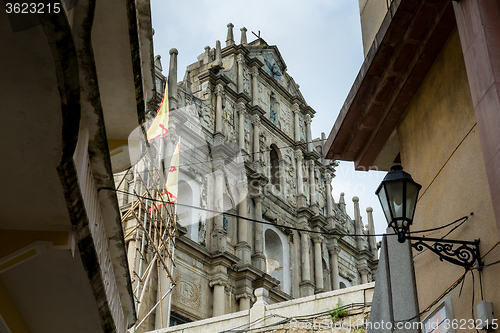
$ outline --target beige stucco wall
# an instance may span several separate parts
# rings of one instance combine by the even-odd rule
[[[480,238],[480,251],[486,264],[492,262],[500,253],[499,239],[496,230],[494,216],[477,128],[458,32],[455,30],[450,36],[397,127],[402,163],[405,170],[411,174],[414,180],[422,185],[412,230],[421,230],[443,225],[474,212],[473,216],[446,238],[453,239],[472,240]],[[427,250],[414,259],[420,311],[424,310],[464,273],[464,269],[447,262],[440,262],[437,255]],[[472,278],[470,272],[466,279],[461,298],[458,298],[459,287],[451,293],[454,319],[471,319]],[[485,299],[491,301],[500,299],[500,290],[494,289],[495,281],[500,273],[500,264],[486,268],[482,271]],[[479,275],[475,270],[475,304],[480,303]],[[429,237],[443,237],[451,228],[439,231],[425,234]],[[500,313],[499,304],[494,302],[493,307]]]
[[[365,57],[368,52],[386,14],[388,10],[388,3],[391,0],[359,0],[360,16],[362,34],[363,48]]]

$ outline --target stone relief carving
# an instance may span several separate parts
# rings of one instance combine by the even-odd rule
[[[248,120],[245,120],[244,136],[245,144],[245,149],[250,152],[251,150],[252,152],[251,145],[250,128],[250,122],[249,124]]]
[[[286,190],[286,196],[287,200],[293,205],[296,201],[295,193],[296,195],[296,184],[294,180],[295,173],[294,160],[292,159],[293,153],[290,149],[286,149],[285,163],[286,181],[287,185]]]
[[[245,67],[243,70],[243,92],[249,95],[250,95],[251,77],[249,70]]]
[[[302,124],[298,127],[300,127],[301,139],[305,141],[307,137],[306,132],[305,120],[303,116],[302,115],[298,118],[300,118],[300,124]]]
[[[215,108],[209,103],[204,103],[202,107],[202,119],[204,123],[205,127],[211,130],[215,127],[214,126]]]
[[[183,274],[178,274],[176,278],[178,279],[177,286],[173,290],[172,298],[178,301],[182,304],[198,310],[199,310],[201,304],[200,300],[201,294],[201,288],[200,281],[195,281],[192,277],[188,277]]]
[[[224,134],[226,135],[226,139],[230,142],[232,142],[236,140],[234,121],[234,103],[230,100],[226,98],[225,108],[223,110],[223,126]]]
[[[265,96],[264,92],[265,88],[264,85],[259,82],[258,85],[258,102],[260,102],[262,104],[267,104],[263,96]]]

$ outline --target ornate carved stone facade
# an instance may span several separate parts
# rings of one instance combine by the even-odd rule
[[[254,289],[262,288],[268,289],[270,301],[274,303],[371,281],[377,268],[377,251],[373,236],[368,238],[368,228],[362,225],[359,206],[355,200],[355,220],[346,213],[343,193],[337,204],[331,194],[331,182],[335,175],[335,161],[322,159],[323,143],[321,139],[312,140],[310,124],[315,112],[306,102],[293,78],[288,74],[286,65],[277,47],[269,45],[261,38],[247,44],[245,34],[240,45],[232,41],[232,25],[228,25],[228,42],[223,49],[217,41],[215,50],[208,47],[187,70],[182,82],[175,82],[177,53],[172,50],[169,73],[170,111],[169,135],[164,140],[167,163],[175,142],[181,137],[181,151],[179,189],[179,204],[177,208],[178,232],[174,274],[177,284],[172,295],[172,313],[189,321],[249,309],[255,300]],[[157,86],[164,85],[165,78],[161,73],[161,64],[158,56],[155,61]],[[366,235],[361,237],[341,236],[348,233]],[[373,224],[370,209],[367,220]]]

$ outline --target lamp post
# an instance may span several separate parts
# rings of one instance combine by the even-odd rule
[[[386,218],[388,222],[388,226],[392,228],[397,235],[399,243],[403,243],[407,240],[413,240],[417,242],[410,244],[418,251],[422,251],[424,247],[439,255],[441,261],[444,260],[464,267],[467,269],[471,267],[475,264],[479,268],[481,259],[479,251],[479,240],[470,241],[450,240],[432,238],[409,236],[409,229],[413,222],[413,218],[421,185],[415,182],[412,178],[410,174],[406,173],[400,165],[391,166],[391,171],[389,171],[375,192],[379,199]],[[454,248],[455,245],[459,245],[458,247]]]

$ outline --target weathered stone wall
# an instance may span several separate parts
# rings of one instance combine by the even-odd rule
[[[237,312],[215,318],[211,318],[164,329],[154,331],[150,333],[204,333],[219,332],[234,329],[243,330],[251,328],[260,328],[254,332],[292,332],[297,333],[317,331],[332,331],[332,325],[336,332],[359,332],[363,323],[368,320],[373,295],[374,283],[323,293],[316,295],[270,305],[264,305],[257,302],[250,310]],[[319,315],[333,309],[337,306],[339,299],[341,306],[350,305],[348,315],[340,320],[333,321],[328,314]],[[287,324],[277,324],[286,318]],[[254,316],[255,312],[259,312],[260,316]]]

